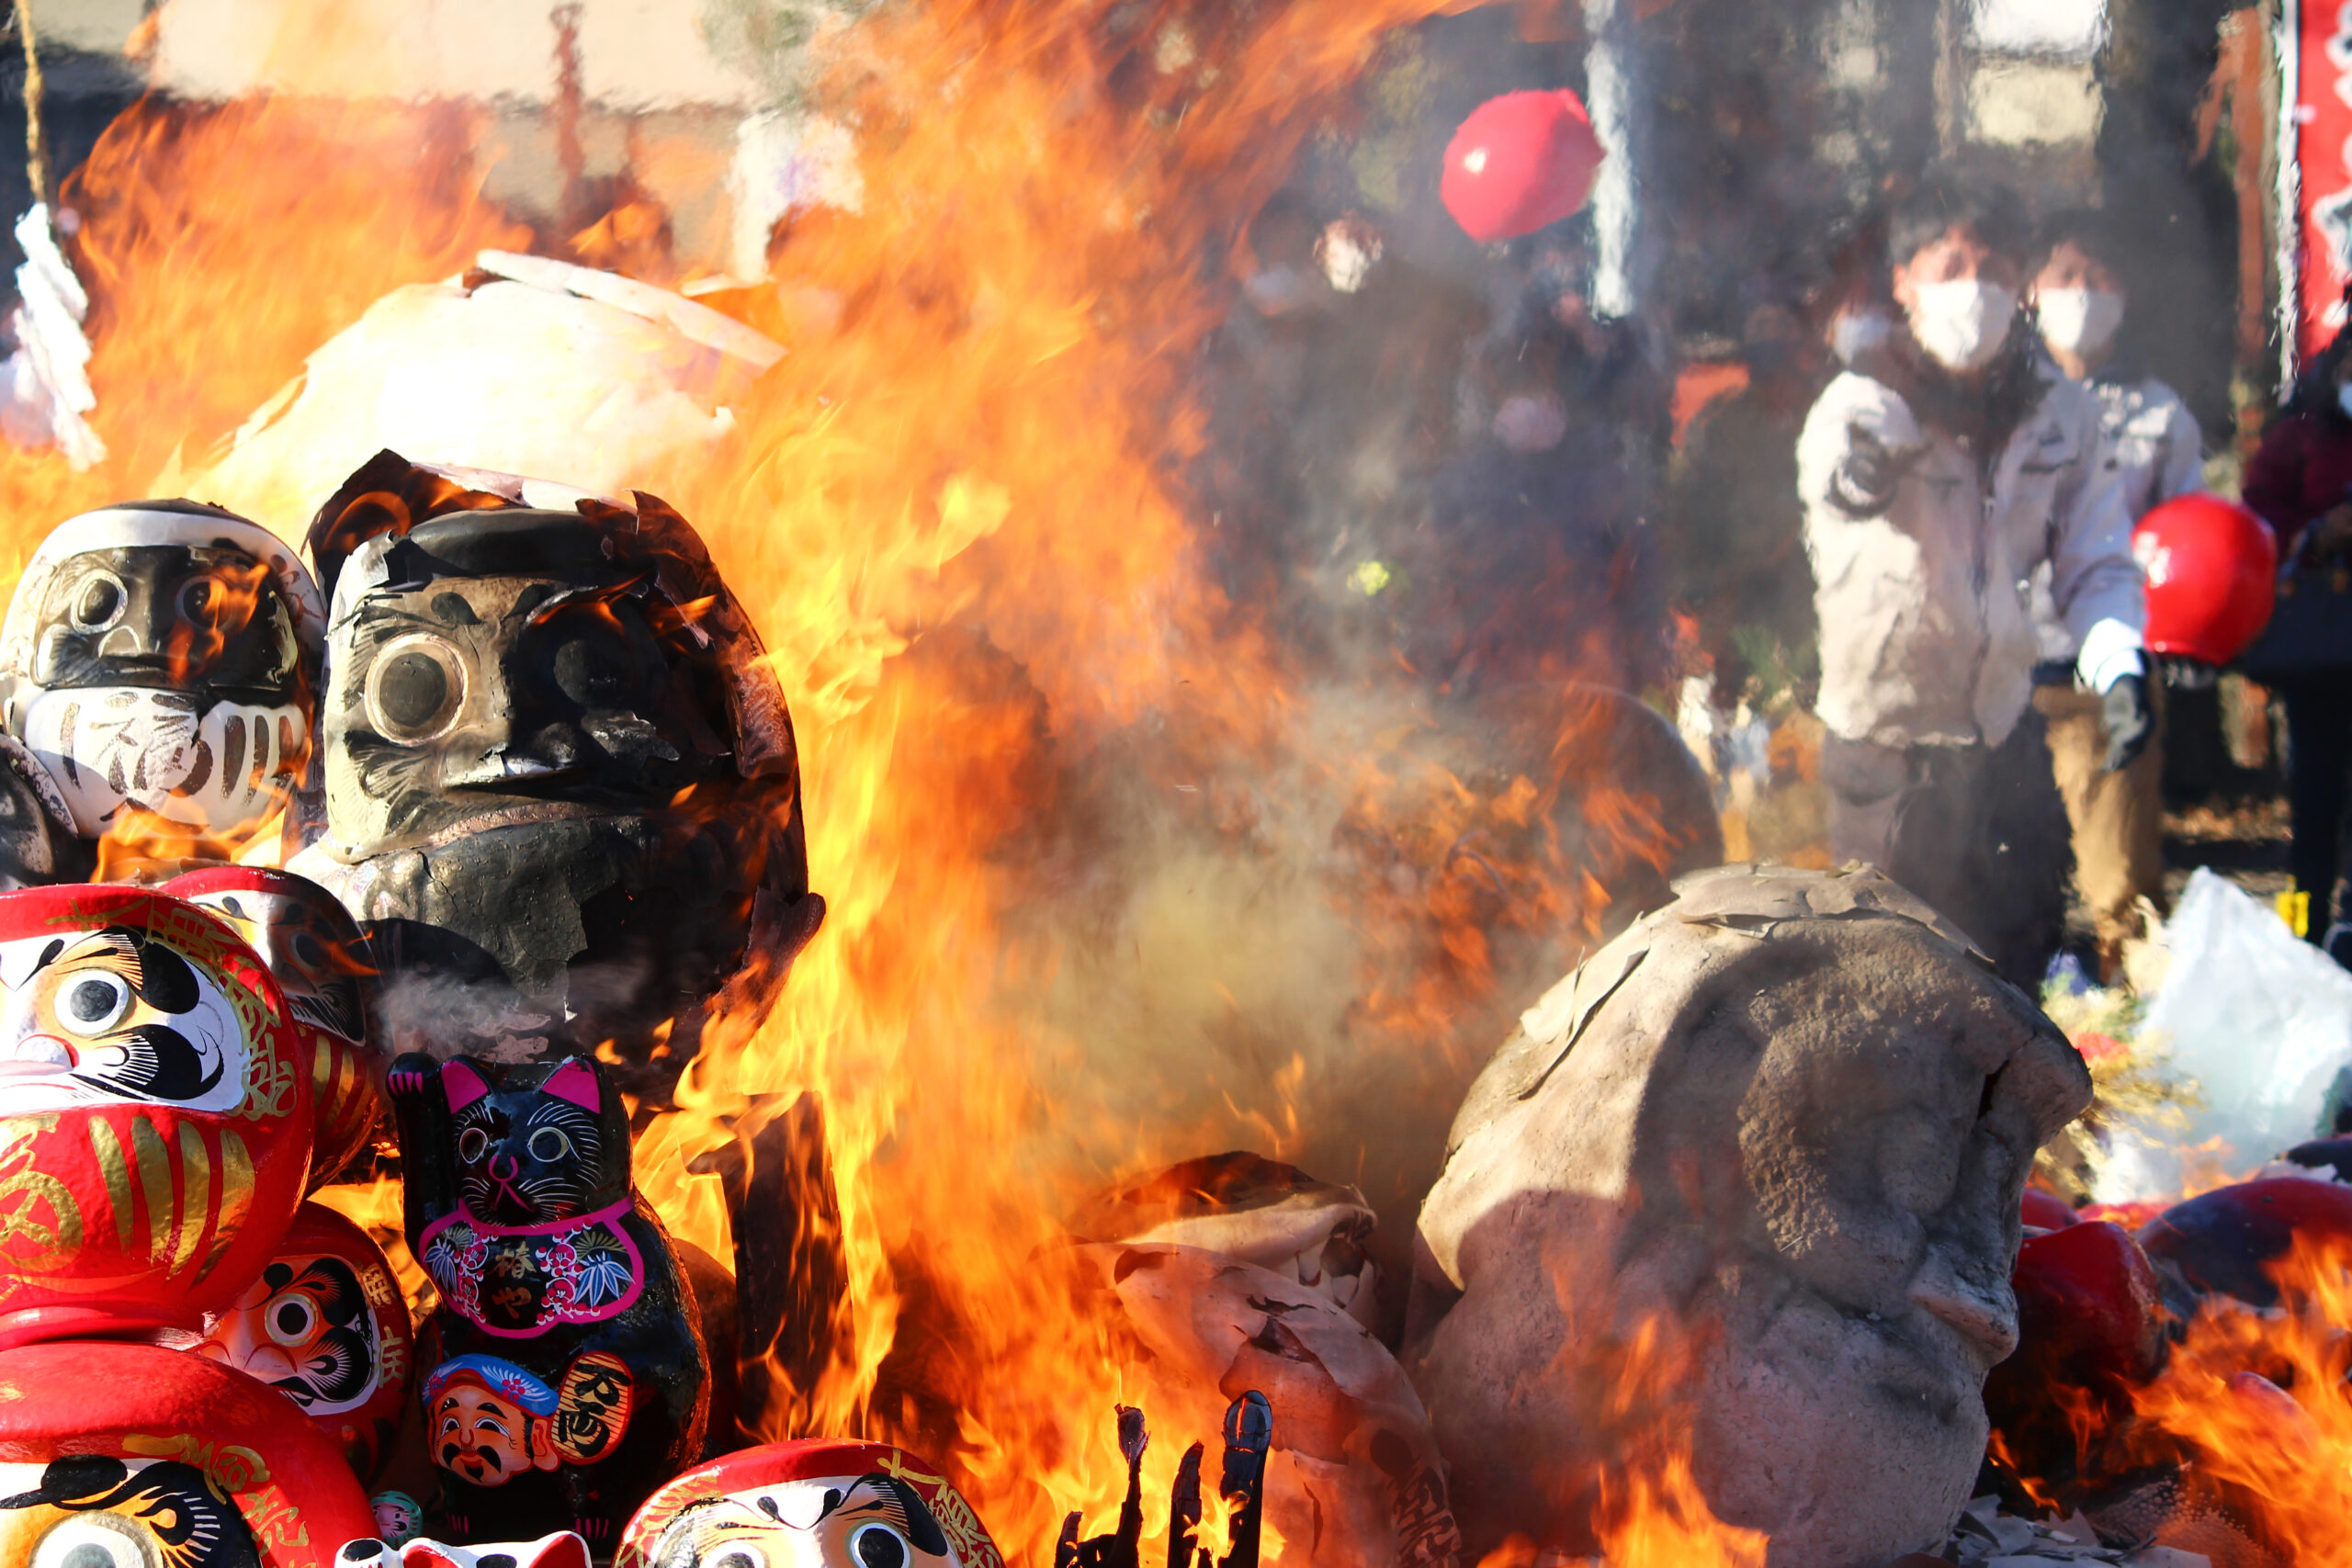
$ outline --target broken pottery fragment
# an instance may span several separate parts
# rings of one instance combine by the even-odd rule
[[[1099,1197],[1070,1224],[1074,1234],[1090,1242],[1170,1243],[1222,1254],[1266,1269],[1318,1292],[1369,1327],[1375,1325],[1377,1271],[1365,1249],[1378,1221],[1356,1188],[1322,1182],[1294,1167],[1239,1150],[1183,1162],[1144,1180],[1120,1185]]]
[[[189,1330],[245,1291],[277,1250],[299,1204],[313,1135],[309,1059],[277,983],[260,959],[215,918],[175,898],[122,886],[69,886],[0,893],[0,1187],[12,1196],[0,1251],[0,1345],[161,1328]]]
[[[701,1455],[709,1404],[709,1369],[692,1290],[654,1212],[632,1189],[628,1110],[591,1057],[500,1067],[412,1054],[395,1061],[389,1078],[400,1128],[406,1239],[441,1297],[420,1336],[419,1359],[427,1445],[441,1484],[430,1526],[437,1538],[465,1541],[570,1528],[598,1551],[611,1551],[624,1522],[655,1488]]]
[[[1420,1401],[1386,1348],[1322,1292],[1255,1265],[1188,1246],[1114,1243],[1080,1247],[1080,1262],[1092,1268],[1144,1354],[1129,1368],[1130,1386],[1170,1431],[1204,1431],[1221,1423],[1229,1402],[1242,1390],[1261,1390],[1278,1415],[1264,1483],[1264,1518],[1284,1548],[1268,1554],[1269,1566],[1325,1561],[1377,1568],[1436,1568],[1455,1562],[1462,1543],[1448,1500],[1445,1473]]]
[[[375,972],[363,933],[333,895],[309,879],[274,869],[222,864],[183,874],[162,885],[161,890],[220,916],[270,966],[308,1048],[317,1128],[309,1187],[312,1191],[334,1179],[368,1143],[380,1119],[386,1055],[382,1053]]]
[[[340,1446],[356,1476],[370,1479],[391,1444],[406,1406],[414,1359],[413,1334],[405,1301],[383,1253],[363,1229],[322,1203],[304,1203],[279,1250],[235,1303],[208,1318],[198,1353],[278,1389]]]
[[[228,835],[277,813],[292,792],[309,756],[316,671],[324,635],[321,598],[296,553],[262,526],[218,508],[183,501],[150,501],[104,508],[60,523],[28,561],[0,627],[0,718],[49,775],[78,836],[100,837],[127,803],[201,832]]]
[[[1970,1493],[1984,1448],[1984,1377],[2017,1343],[2010,1271],[2020,1238],[2019,1198],[2036,1148],[2089,1101],[2088,1070],[2063,1036],[1946,923],[1881,875],[1732,868],[1687,878],[1675,902],[1639,921],[1540,1001],[1474,1085],[1453,1130],[1447,1164],[1421,1212],[1408,1361],[1431,1416],[1475,1556],[1511,1535],[1588,1551],[1594,1486],[1625,1426],[1611,1402],[1645,1331],[1690,1358],[1679,1385],[1702,1492],[1725,1522],[1770,1533],[1772,1568],[1878,1562],[1939,1547]]]
[[[743,1019],[754,1019],[821,918],[822,901],[809,893],[791,723],[754,630],[686,520],[650,495],[625,506],[586,497],[561,510],[521,505],[525,482],[469,473],[462,481],[385,452],[357,471],[319,513],[309,544],[330,604],[320,765],[300,806],[294,870],[327,886],[368,929],[383,969],[392,1047],[514,1062],[604,1043],[641,1067],[662,1045],[668,1076],[691,1057],[703,1007],[727,987]]]
[[[335,1544],[372,1529],[371,1509],[334,1442],[311,1422],[296,1418],[278,1391],[199,1357],[143,1343],[96,1340],[19,1346],[0,1356],[0,1568],[329,1568]]]
[[[893,1446],[853,1440],[816,1438],[748,1448],[688,1470],[649,1497],[627,1525],[613,1568],[1005,1568],[1003,1558],[977,1514],[938,1466]]]

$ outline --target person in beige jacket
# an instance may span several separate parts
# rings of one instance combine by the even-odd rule
[[[2099,411],[2101,464],[2116,479],[2133,524],[2162,502],[2204,489],[2201,431],[2180,395],[2117,348],[2129,299],[2123,280],[2131,246],[2110,216],[2092,209],[2061,213],[2043,224],[2031,291],[2041,339],[2060,368],[2086,388]],[[2119,773],[2103,766],[2110,746],[2100,695],[2085,685],[2078,671],[2079,637],[2056,610],[2047,568],[2036,574],[2030,601],[2038,648],[2034,705],[2045,720],[2055,775],[2071,822],[2077,888],[2095,922],[2101,979],[2119,977],[2123,942],[2142,932],[2141,900],[2162,908],[2162,722],[2149,749]]]
[[[1904,318],[1883,347],[1860,355],[1816,400],[1798,442],[1799,483],[1821,640],[1823,757],[1833,856],[1874,864],[1966,930],[2013,982],[2036,988],[2063,932],[2069,832],[2032,694],[2037,647],[2027,601],[2032,577],[2046,565],[2055,611],[2078,641],[2077,668],[2108,720],[2110,769],[2127,766],[2150,737],[2142,579],[2130,553],[2130,516],[2114,473],[2101,465],[2098,411],[2086,390],[2048,361],[2020,304],[2031,224],[2014,193],[1960,175],[1932,175],[1898,208],[1889,227],[1893,297]]]

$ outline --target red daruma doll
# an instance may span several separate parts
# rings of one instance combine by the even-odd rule
[[[143,1335],[160,1326],[195,1330],[204,1314],[233,1303],[279,1248],[300,1198],[313,1138],[310,1064],[269,969],[218,920],[172,897],[120,886],[63,886],[0,893],[0,1348],[46,1339]]]
[[[404,1298],[380,1247],[353,1222],[321,1203],[303,1203],[280,1249],[226,1311],[209,1318],[198,1353],[278,1389],[339,1445],[355,1473],[364,1479],[374,1476],[397,1431],[407,1400],[414,1358],[413,1329]]]
[[[967,1502],[934,1465],[890,1445],[822,1438],[759,1446],[727,1455],[688,1471],[653,1494],[628,1522],[613,1568],[1004,1568],[1004,1559]]]
[[[0,1352],[0,1384],[11,1392],[0,1404],[0,1568],[329,1568],[337,1545],[374,1529],[367,1499],[331,1438],[292,1414],[279,1393],[198,1356],[143,1343],[96,1341],[24,1346]]]

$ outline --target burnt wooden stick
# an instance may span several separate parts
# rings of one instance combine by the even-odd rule
[[[1140,1467],[1148,1441],[1144,1412],[1138,1407],[1117,1406],[1118,1445],[1127,1464],[1128,1479],[1114,1544],[1111,1551],[1109,1568],[1140,1568],[1140,1544],[1142,1523]]]
[[[1081,1514],[1074,1510],[1067,1516],[1057,1541],[1054,1556],[1054,1568],[1078,1568],[1080,1558],[1079,1532],[1081,1525]]]
[[[729,1214],[736,1264],[738,1428],[745,1443],[774,1442],[801,1436],[811,1393],[834,1351],[836,1314],[845,1299],[848,1279],[838,1200],[827,1150],[821,1102],[805,1091],[788,1108],[763,1116],[777,1097],[757,1096],[734,1141],[695,1159],[688,1169],[720,1175]]]
[[[1168,1561],[1169,1568],[1194,1568],[1198,1529],[1204,1513],[1200,1474],[1204,1451],[1204,1445],[1195,1441],[1182,1455],[1171,1491],[1170,1520]]]
[[[1250,1389],[1228,1406],[1224,1424],[1225,1449],[1219,1491],[1233,1510],[1229,1549],[1219,1568],[1259,1568],[1263,1481],[1272,1432],[1272,1404],[1261,1393]]]

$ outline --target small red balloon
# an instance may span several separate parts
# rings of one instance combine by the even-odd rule
[[[2154,652],[2188,658],[2217,666],[2229,664],[2250,646],[2271,616],[2276,588],[2277,546],[2271,531],[2251,509],[2216,496],[2199,493],[2178,497],[2151,510],[2133,529],[2133,552],[2146,575],[2146,646]]]
[[[1485,244],[1524,235],[1572,215],[1585,204],[1605,155],[1584,105],[1573,92],[1565,90],[1516,92],[1488,100],[1466,118],[1447,147],[1440,193],[1444,206],[1471,238]]]

